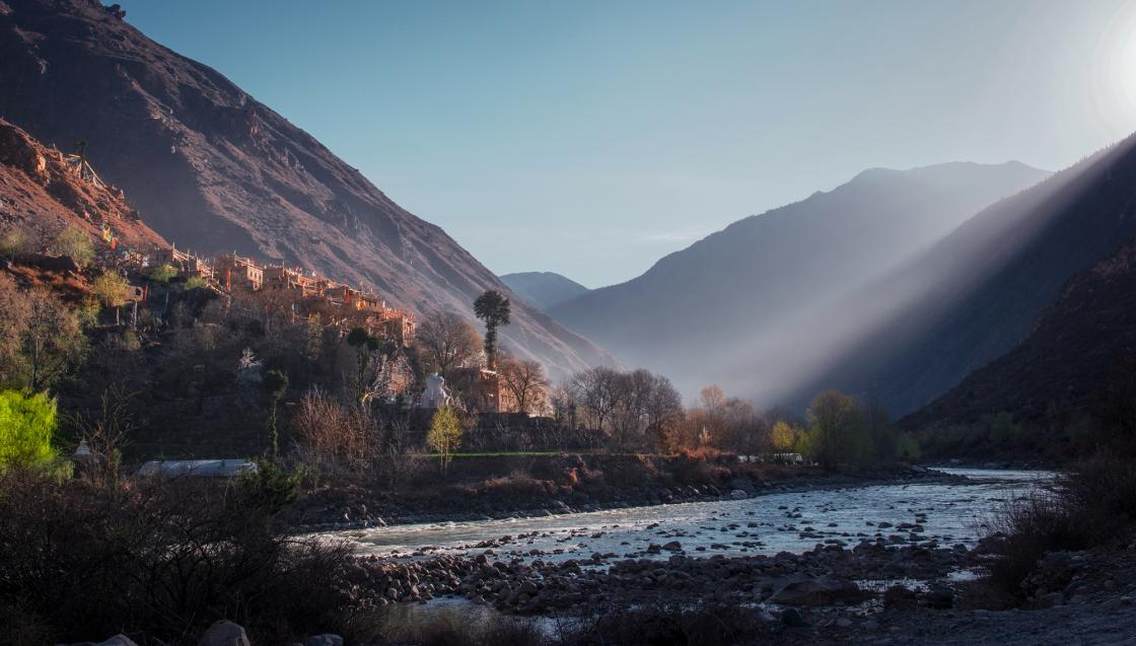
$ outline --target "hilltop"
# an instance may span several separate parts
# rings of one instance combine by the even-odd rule
[[[556,319],[602,344],[630,365],[641,365],[667,373],[686,393],[713,382],[766,403],[777,403],[773,397],[794,367],[799,347],[811,344],[795,321],[852,292],[930,245],[980,209],[1046,178],[1047,172],[1014,162],[1003,164],[951,163],[907,170],[869,169],[834,189],[734,223],[683,250],[662,258],[647,273],[622,284],[598,289],[549,310]]]
[[[524,298],[544,311],[589,292],[588,288],[562,275],[552,272],[521,272],[502,275],[500,279],[515,293]]]
[[[210,255],[223,252],[262,257],[380,292],[397,305],[417,313],[451,309],[472,318],[469,303],[483,290],[508,288],[440,228],[407,212],[322,144],[209,67],[179,55],[146,37],[124,20],[123,14],[92,0],[5,0],[0,8],[0,111],[39,139],[69,151],[85,141],[86,155],[108,181],[124,188],[148,223],[170,241]],[[527,303],[515,304],[512,324],[502,331],[503,342],[515,353],[542,361],[558,376],[608,359],[603,350],[564,328]]]

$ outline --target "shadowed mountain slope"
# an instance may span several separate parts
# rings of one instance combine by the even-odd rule
[[[1044,309],[1057,301],[1070,278],[1103,262],[1136,233],[1136,136],[1095,154],[1033,188],[985,209],[928,251],[829,312],[848,312],[843,329],[818,325],[807,357],[802,358],[787,395],[799,403],[824,387],[836,387],[876,399],[895,413],[907,413],[924,405],[960,382],[966,375],[1011,350],[1030,334]],[[1072,346],[1086,348],[1093,343],[1123,343],[1123,339],[1099,340],[1078,322],[1085,336],[1066,340]],[[1077,300],[1058,306],[1044,329],[1053,331],[1065,325],[1061,312],[1080,306]],[[1040,381],[1050,378],[1040,373],[1034,377]]]
[[[1112,394],[1131,397],[1136,359],[1136,240],[1130,240],[1115,253],[1073,278],[1065,287],[1058,301],[1044,311],[1035,329],[1013,350],[967,376],[959,385],[902,421],[906,427],[917,428],[933,424],[972,423],[992,414],[1009,411],[1021,420],[1042,421],[1053,415],[1099,414],[1101,408],[1113,405]]]
[[[735,223],[681,251],[666,256],[642,276],[622,284],[595,290],[549,310],[554,317],[605,346],[628,363],[663,371],[688,393],[702,384],[717,382],[739,395],[761,395],[780,380],[780,373],[792,356],[772,360],[797,333],[786,324],[854,290],[942,236],[978,210],[1043,179],[1048,173],[1014,162],[996,165],[950,163],[904,171],[871,169],[835,189]],[[741,349],[747,349],[744,366],[735,364]],[[771,353],[758,347],[772,344]]]
[[[147,222],[174,243],[206,253],[232,251],[298,265],[342,281],[373,287],[391,302],[419,313],[448,308],[472,316],[471,302],[481,290],[508,288],[441,229],[408,213],[312,137],[260,103],[211,68],[181,56],[152,41],[95,0],[0,0],[0,114],[17,122],[41,140],[70,151],[80,140],[87,143],[87,155],[107,180],[124,188]],[[608,359],[593,343],[567,330],[529,304],[517,302],[512,324],[502,330],[503,344],[516,353],[544,361],[556,376]]]

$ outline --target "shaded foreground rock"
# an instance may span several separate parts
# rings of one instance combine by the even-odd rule
[[[734,558],[718,556],[702,559],[675,554],[664,560],[641,559],[546,562],[539,559],[528,562],[519,558],[506,562],[493,559],[490,550],[471,559],[449,555],[413,562],[397,562],[370,557],[358,560],[351,574],[354,595],[365,605],[382,606],[395,603],[418,603],[442,596],[460,596],[477,603],[486,603],[504,612],[519,614],[589,614],[601,609],[632,604],[667,603],[693,599],[724,604],[762,602],[805,607],[855,604],[880,593],[864,592],[854,581],[861,579],[900,579],[937,580],[968,563],[969,554],[953,549],[929,547],[889,547],[876,543],[862,543],[851,550],[835,545],[821,546],[802,554],[785,553]]]
[[[204,634],[198,642],[198,646],[250,646],[250,642],[243,627],[230,621],[220,620],[212,625]]]
[[[827,577],[791,581],[780,587],[767,601],[785,605],[802,605],[807,606],[830,605],[837,603],[853,603],[863,600],[867,595],[853,581],[845,579],[835,579]]]

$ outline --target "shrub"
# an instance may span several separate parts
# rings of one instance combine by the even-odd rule
[[[214,621],[224,617],[244,625],[255,643],[283,643],[316,631],[335,630],[346,624],[352,602],[344,584],[351,561],[347,548],[288,537],[275,519],[289,491],[275,472],[226,484],[185,480],[150,479],[122,487],[94,487],[82,481],[59,481],[14,468],[0,478],[0,607],[30,619],[26,623],[51,636],[51,641],[76,641],[125,631],[138,642],[191,643]]]
[[[765,628],[753,610],[734,605],[716,605],[709,604],[695,607],[662,605],[635,609],[614,609],[597,617],[594,621],[568,629],[562,637],[564,642],[583,646],[617,644],[628,646],[683,645],[687,646],[750,643],[757,643]]]
[[[60,231],[49,247],[52,252],[62,256],[68,256],[80,267],[85,267],[93,261],[95,256],[95,250],[90,238],[84,231],[72,226],[68,226]]]
[[[1017,596],[1022,596],[1021,582],[1032,572],[1043,555],[1049,551],[1086,549],[1108,542],[1125,526],[1136,520],[1136,466],[1129,461],[1113,457],[1101,457],[1078,465],[1069,476],[1062,480],[1055,492],[1039,494],[1008,506],[993,527],[994,532],[1005,536],[999,548],[1000,556],[991,568],[991,582],[1001,591]]]
[[[412,606],[397,606],[384,613],[382,635],[389,643],[403,643],[421,646],[536,646],[550,642],[533,622],[522,619],[502,616],[486,609],[449,609],[433,611],[421,610]]]
[[[178,269],[167,263],[152,267],[147,272],[147,277],[152,281],[163,284],[167,283],[178,274]]]
[[[44,393],[30,395],[14,390],[0,391],[0,472],[12,467],[30,468],[46,466],[54,462],[57,456],[52,444],[53,436],[57,423],[57,402]]]
[[[996,533],[1004,536],[999,548],[999,557],[990,567],[990,580],[996,589],[1015,597],[1023,596],[1022,582],[1031,574],[1042,556],[1048,551],[1084,549],[1092,544],[1094,529],[1090,526],[1084,525],[1076,510],[1071,509],[1063,498],[1053,494],[1038,494],[1021,501],[1009,504],[993,527]]]

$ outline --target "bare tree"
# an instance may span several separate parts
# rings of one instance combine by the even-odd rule
[[[549,384],[543,366],[538,362],[531,360],[522,360],[511,357],[504,357],[499,361],[498,372],[505,386],[512,395],[517,412],[531,413],[546,410]]]
[[[574,375],[569,385],[570,390],[585,424],[589,425],[593,428],[606,431],[610,430],[610,422],[618,403],[621,376],[619,372],[610,368],[600,366],[585,370]]]
[[[347,408],[318,389],[313,389],[302,397],[298,410],[293,417],[293,428],[299,444],[298,448],[304,460],[311,464],[322,468],[359,470],[369,465],[375,455],[376,443],[366,408],[356,407]]]
[[[435,312],[425,317],[416,328],[415,342],[428,370],[444,375],[448,374],[452,369],[465,365],[480,352],[482,340],[473,326],[458,314],[453,312]]]
[[[646,431],[655,443],[662,444],[669,435],[674,427],[682,420],[684,413],[681,397],[669,379],[661,375],[655,375],[653,379],[653,386],[647,401],[645,410],[646,422]]]

